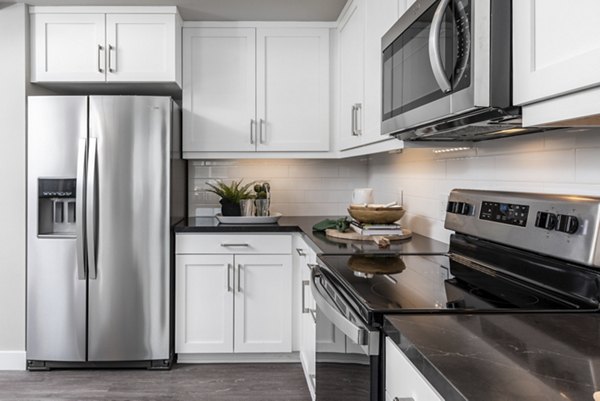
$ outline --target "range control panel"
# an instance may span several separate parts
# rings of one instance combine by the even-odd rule
[[[445,228],[463,234],[566,260],[600,268],[600,227],[600,197],[577,195],[565,195],[455,189],[449,195],[445,219]]]
[[[526,226],[529,212],[529,206],[516,204],[503,203],[488,201],[482,201],[479,219],[491,221],[524,227]]]

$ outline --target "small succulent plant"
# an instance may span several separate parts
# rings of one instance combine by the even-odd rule
[[[222,181],[218,180],[218,181],[206,183],[209,188],[207,191],[215,194],[228,202],[237,204],[242,200],[251,198],[251,188],[254,184],[254,181],[243,185],[243,180],[236,181],[234,180],[228,185]]]

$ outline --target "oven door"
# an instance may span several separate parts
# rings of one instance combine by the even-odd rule
[[[380,392],[379,356],[379,342],[380,332],[367,326],[353,309],[341,289],[335,286],[334,282],[327,277],[328,273],[318,266],[314,266],[311,273],[310,285],[316,304],[317,321],[316,362],[316,399],[320,401],[378,401]]]
[[[471,63],[472,41],[471,28],[472,0],[420,0],[387,32],[382,41],[382,133],[388,134],[441,119],[456,112],[453,94],[471,87]],[[475,106],[471,89],[470,103],[470,107]],[[461,100],[461,110],[466,106]]]

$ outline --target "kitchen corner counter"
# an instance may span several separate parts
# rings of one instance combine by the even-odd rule
[[[398,253],[408,254],[437,255],[448,253],[448,245],[418,234],[413,234],[411,239],[399,241],[393,241],[391,247],[380,249],[373,241],[355,241],[329,238],[323,232],[312,232],[312,226],[329,217],[323,216],[288,216],[280,218],[278,224],[235,225],[231,224],[220,224],[214,217],[193,217],[174,227],[175,233],[283,233],[300,232],[318,249],[318,253],[327,254]]]
[[[563,401],[567,400],[592,401],[594,392],[600,389],[600,314],[590,313],[571,313],[567,314],[543,314],[423,315],[386,316],[384,330],[446,401],[513,401]]]

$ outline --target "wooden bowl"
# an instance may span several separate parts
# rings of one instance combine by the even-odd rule
[[[360,223],[373,224],[391,224],[401,219],[404,215],[406,211],[401,206],[384,208],[385,207],[379,207],[357,206],[351,205],[348,209],[349,215]]]

